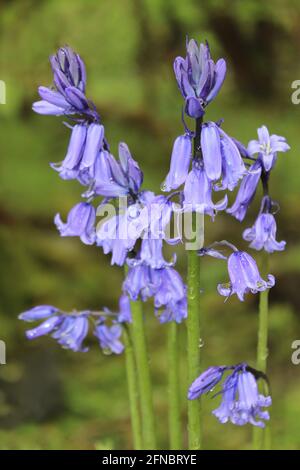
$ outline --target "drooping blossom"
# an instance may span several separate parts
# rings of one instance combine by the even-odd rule
[[[113,324],[112,326],[108,326],[100,323],[95,329],[94,334],[97,338],[99,340],[99,344],[102,350],[107,353],[107,352],[111,353],[120,354],[124,351],[124,346],[120,340],[122,334],[122,330],[121,326],[117,324]]]
[[[22,320],[31,322],[43,319],[44,321],[36,327],[26,331],[26,337],[31,340],[45,335],[49,335],[57,341],[63,348],[70,349],[76,352],[85,352],[88,350],[82,344],[88,333],[88,317],[90,312],[86,311],[73,314],[66,314],[62,313],[57,309],[53,307],[48,308],[47,306],[38,306],[21,314],[19,317]]]
[[[225,378],[222,385],[221,391],[214,396],[221,394],[222,397],[220,406],[212,412],[222,424],[229,422],[236,425],[241,426],[248,423],[262,428],[266,427],[264,421],[269,420],[269,413],[263,409],[271,406],[272,400],[270,396],[265,396],[259,392],[258,388],[257,379],[262,374],[249,367],[246,363],[229,366],[210,367],[197,378],[191,385],[188,392],[188,398],[191,400],[196,399],[202,395],[213,391],[214,389],[223,378],[224,373],[231,371],[230,375]]]
[[[85,124],[77,124],[73,127],[67,153],[65,159],[60,163],[51,163],[51,167],[57,171],[58,171],[61,178],[66,180],[77,179],[81,184],[88,185],[94,181],[95,175],[95,168],[97,165],[97,159],[100,158],[100,153],[104,146],[104,127],[97,123]]]
[[[139,167],[138,163],[133,159],[127,146],[125,143],[119,143],[119,161],[117,161],[111,153],[105,150],[101,152],[95,163],[95,167],[93,172],[94,182],[91,194],[108,197],[118,197],[132,194],[136,196],[143,181],[143,174]]]
[[[179,324],[180,323],[187,318],[187,298],[185,294],[180,300],[176,301],[171,301],[161,308],[156,308],[156,315],[158,318],[160,323],[167,323],[173,321]]]
[[[260,160],[256,160],[251,166],[248,172],[244,177],[241,183],[234,203],[231,207],[227,209],[227,212],[241,222],[245,218],[248,208],[254,198],[261,175],[262,169]]]
[[[34,321],[41,320],[47,318],[51,316],[59,311],[56,307],[47,305],[40,305],[42,306],[37,306],[30,309],[26,311],[19,315],[19,319],[29,322]]]
[[[183,195],[184,193],[183,211],[194,211],[210,215],[213,219],[217,212],[226,209],[228,200],[226,195],[222,200],[215,204],[212,200],[212,193],[213,187],[212,183],[208,178],[204,166],[201,162],[194,162],[191,170],[186,180]]]
[[[235,188],[239,181],[246,173],[246,169],[236,142],[223,131],[220,126],[213,122],[208,122],[203,124],[201,131],[201,147],[206,175],[210,181],[215,182],[221,179],[220,183],[215,185],[213,189],[220,190],[228,189],[231,191]]]
[[[58,328],[51,335],[63,348],[70,349],[76,352],[80,351],[85,352],[89,349],[82,346],[82,344],[87,335],[89,326],[88,317],[85,313],[80,315],[75,315],[65,316],[62,322]]]
[[[162,190],[168,192],[175,189],[179,188],[185,181],[188,174],[192,155],[192,138],[190,134],[186,133],[185,135],[182,135],[176,138],[173,147],[170,164],[170,169],[168,174],[166,178],[161,187]]]
[[[275,251],[281,251],[285,250],[286,242],[284,241],[277,242],[276,238],[277,224],[274,215],[270,213],[261,212],[258,216],[253,226],[247,229],[243,232],[243,236],[244,240],[251,242],[249,246],[254,249],[259,250],[264,249],[267,253],[272,253]]]
[[[275,283],[275,277],[269,273],[267,282],[263,279],[262,279],[255,261],[248,253],[240,251],[235,251],[228,257],[228,270],[230,282],[226,284],[218,284],[218,292],[223,296],[228,297],[234,294],[242,301],[244,300],[244,295],[250,292],[255,293],[264,291],[269,288],[273,287]]]
[[[68,214],[66,223],[62,222],[61,218],[59,214],[56,215],[54,221],[62,237],[71,237],[78,236],[84,244],[90,245],[94,243],[96,238],[95,223],[96,215],[94,207],[90,203],[81,202],[74,206]]]

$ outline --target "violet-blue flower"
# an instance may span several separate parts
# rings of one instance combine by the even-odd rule
[[[60,177],[65,180],[74,179],[78,176],[80,163],[85,149],[85,145],[87,133],[87,126],[83,124],[78,124],[73,127],[70,139],[66,156],[64,160],[60,163],[51,163],[51,167],[59,172]]]
[[[261,163],[258,159],[250,168],[248,172],[244,177],[239,188],[234,204],[229,209],[228,207],[227,212],[241,222],[245,216],[249,206],[254,198],[261,175],[262,170]]]
[[[177,137],[174,143],[171,157],[170,168],[169,172],[166,178],[161,187],[162,191],[166,191],[168,192],[179,187],[185,182],[189,169],[191,159],[192,155],[192,138],[190,134],[186,133],[187,134]]]
[[[119,146],[119,162],[107,151],[102,151],[96,161],[93,175],[95,180],[93,189],[94,195],[101,195],[107,197],[118,197],[130,194],[137,195],[143,180],[143,174],[139,167],[137,162],[133,159],[126,144],[122,143]]]
[[[194,400],[202,395],[212,391],[218,383],[222,380],[224,372],[225,372],[226,368],[225,366],[211,366],[199,376],[195,380],[190,386],[188,392],[188,400]]]
[[[59,214],[56,214],[54,221],[62,237],[72,236],[78,236],[84,244],[90,245],[94,243],[96,237],[95,226],[94,228],[96,216],[94,207],[90,203],[81,202],[74,206],[69,213],[67,218],[67,222],[63,223]]]
[[[161,269],[155,271],[155,275],[157,280],[156,282],[157,288],[154,297],[154,302],[155,308],[159,308],[167,305],[171,303],[171,302],[175,303],[181,300],[185,297],[186,293],[186,287],[183,281],[181,275],[172,267],[168,266]]]
[[[36,327],[26,331],[26,335],[27,339],[34,339],[48,334],[55,330],[62,322],[64,318],[60,315],[53,315],[55,316],[50,316],[39,325]]]
[[[269,273],[267,281],[263,280],[259,272],[256,262],[248,253],[240,251],[235,251],[228,257],[228,270],[230,281],[228,284],[218,284],[218,292],[227,298],[235,293],[242,302],[244,299],[244,295],[249,292],[255,293],[263,291],[274,286],[275,282],[275,277]]]
[[[260,372],[250,368],[245,362],[234,366],[218,366],[210,367],[199,376],[191,385],[188,392],[188,398],[191,400],[196,399],[202,395],[213,391],[223,378],[225,372],[233,371],[224,379],[222,386],[221,391],[214,396],[222,395],[222,400],[220,406],[212,412],[218,419],[223,424],[229,421],[233,424],[241,426],[248,423],[262,428],[265,427],[264,421],[269,420],[269,413],[262,409],[271,406],[272,402],[271,397],[260,394],[258,390],[257,377],[262,376],[266,379]]]
[[[101,323],[95,327],[94,334],[98,339],[101,348],[104,352],[109,353],[121,354],[124,350],[124,346],[120,340],[122,334],[122,330],[121,326],[117,324],[113,324],[111,327]]]
[[[257,218],[253,226],[253,227],[246,229],[243,233],[243,238],[247,241],[251,242],[249,246],[254,249],[259,250],[264,249],[267,253],[272,253],[275,251],[281,251],[285,250],[286,242],[284,241],[277,242],[276,238],[277,224],[274,215],[270,213],[260,213]]]
[[[226,71],[226,63],[224,59],[219,59],[215,64],[211,57],[209,47],[207,43],[198,45],[196,41],[192,39],[187,43],[187,56],[185,59],[181,57],[177,57],[174,62],[174,70],[178,86],[186,102],[185,110],[188,115],[193,118],[200,118],[204,113],[204,107],[215,98],[221,87],[225,77]]]
[[[222,178],[221,182],[214,185],[214,190],[223,190],[228,189],[231,191],[235,188],[239,181],[246,174],[246,169],[236,142],[223,131],[220,126],[213,122],[208,122],[203,125],[201,131],[201,147],[204,163],[205,171],[209,180],[215,182]]]
[[[213,219],[217,212],[225,209],[227,205],[227,194],[222,200],[215,204],[212,202],[212,183],[208,178],[202,162],[194,162],[191,170],[186,180],[184,188],[184,202],[183,207],[184,211],[194,211],[210,215]]]
[[[265,424],[263,421],[269,420],[269,413],[262,409],[271,406],[272,401],[270,396],[265,396],[259,393],[255,376],[247,370],[246,365],[242,365],[236,367],[233,373],[225,379],[222,389],[222,401],[220,405],[213,413],[223,425],[229,421],[233,424],[241,426],[248,423],[259,427],[264,428]]]
[[[105,220],[97,230],[96,240],[97,246],[102,246],[104,254],[112,253],[111,264],[123,265],[129,252],[133,249],[137,240],[147,228],[149,221],[147,212],[140,202],[129,206],[124,213],[122,213]]]
[[[220,140],[220,146],[222,158],[222,179],[221,184],[215,184],[214,189],[217,190],[223,190],[227,189],[231,192],[236,187],[240,179],[244,177],[247,172],[246,168],[240,153],[240,149],[236,143],[236,141],[227,135],[223,130],[219,128]]]
[[[219,129],[217,125],[213,122],[204,123],[201,129],[201,148],[203,156],[205,171],[207,176],[210,181],[216,181],[220,179],[222,170],[222,161],[221,146]]]
[[[257,154],[262,161],[264,169],[267,173],[271,170],[275,163],[277,158],[277,152],[284,152],[289,151],[290,147],[287,143],[285,138],[274,134],[270,136],[269,132],[266,126],[263,126],[257,129],[258,136],[258,140],[251,140],[249,143],[247,148],[249,155]]]
[[[42,306],[37,306],[30,309],[20,314],[18,318],[21,320],[28,321],[34,321],[43,319],[48,317],[58,312],[58,309],[55,307],[47,305],[40,305]]]
[[[158,272],[145,264],[135,264],[131,267],[130,267],[123,283],[123,291],[128,294],[131,300],[136,300],[140,297],[142,301],[146,301],[148,298],[153,297],[156,292],[160,282],[160,278]]]
[[[156,315],[158,318],[160,323],[167,323],[173,321],[179,324],[180,323],[187,318],[187,300],[186,295],[183,298],[177,301],[171,301],[166,305],[164,306],[162,311],[156,308]]]
[[[83,347],[82,344],[87,335],[89,326],[88,317],[84,312],[84,314],[70,315],[65,315],[61,324],[51,335],[62,347],[66,349],[70,349],[75,352],[87,352],[89,348]]]

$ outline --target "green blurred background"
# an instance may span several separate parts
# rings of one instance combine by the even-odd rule
[[[90,449],[131,448],[131,443],[124,357],[105,357],[91,337],[89,341],[92,350],[87,354],[62,351],[52,339],[42,338],[29,344],[24,337],[25,325],[17,320],[18,313],[37,304],[54,304],[64,309],[109,307],[116,308],[122,280],[122,270],[109,265],[109,259],[97,248],[84,246],[78,239],[60,239],[53,224],[53,215],[59,211],[64,216],[79,199],[82,188],[77,183],[61,181],[48,163],[63,160],[69,136],[59,118],[34,115],[30,106],[37,97],[37,86],[52,83],[48,57],[61,45],[69,44],[85,59],[88,75],[88,94],[96,103],[105,124],[107,136],[115,153],[118,141],[126,141],[145,173],[145,187],[157,191],[167,171],[173,139],[182,131],[180,119],[182,102],[173,76],[172,63],[176,55],[184,53],[186,35],[209,41],[214,58],[225,57],[228,63],[228,73],[221,94],[209,108],[206,119],[225,118],[224,130],[246,143],[256,136],[256,128],[265,123],[273,134],[285,135],[293,150],[280,156],[270,184],[273,197],[281,202],[281,211],[278,216],[279,238],[288,241],[286,252],[272,255],[271,271],[278,279],[271,293],[269,369],[273,395],[272,420],[273,447],[280,449],[300,449],[300,367],[291,364],[291,342],[300,338],[300,298],[299,187],[300,165],[298,150],[300,135],[300,107],[291,103],[291,83],[300,77],[300,6],[298,0],[253,1],[139,0],[13,0],[0,2],[0,77],[7,85],[7,105],[0,105],[1,170],[0,175],[0,338],[7,343],[7,365],[0,367],[0,449]],[[204,365],[229,364],[245,360],[255,365],[257,315],[257,297],[249,296],[244,304],[233,298],[226,303],[216,292],[216,284],[227,279],[225,263],[205,258],[202,269],[204,323],[202,348]],[[167,411],[166,379],[167,366],[165,349],[166,327],[158,324],[148,304],[146,318],[154,383],[157,426],[163,448],[167,447],[166,423]],[[250,446],[251,428],[220,425],[210,413],[214,403],[207,397],[204,401],[204,447],[211,449],[244,449]],[[241,236],[242,230],[253,223],[259,204],[258,196],[243,225],[222,213],[214,223],[206,219],[206,242],[226,238],[246,248]],[[186,384],[185,369],[185,333],[183,325],[181,333],[182,402],[185,403]],[[185,275],[184,253],[179,248],[179,270]]]

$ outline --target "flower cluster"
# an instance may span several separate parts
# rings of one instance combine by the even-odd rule
[[[87,310],[67,313],[48,305],[33,308],[21,314],[19,318],[27,322],[42,321],[38,326],[26,332],[28,339],[50,334],[62,347],[77,351],[88,351],[84,343],[91,325],[101,348],[105,352],[120,354],[124,348],[121,341],[122,329],[132,320],[130,301],[153,299],[155,312],[161,323],[173,321],[180,323],[187,317],[187,287],[175,268],[176,256],[167,262],[163,254],[164,243],[177,244],[182,240],[182,236],[171,238],[166,231],[174,213],[198,213],[210,216],[213,220],[218,212],[224,211],[243,222],[261,180],[263,191],[260,211],[252,228],[244,229],[243,238],[250,243],[251,248],[271,253],[285,249],[285,242],[276,240],[276,221],[274,217],[279,205],[269,196],[269,182],[270,174],[276,163],[278,152],[285,152],[290,149],[284,137],[270,134],[265,125],[258,129],[258,140],[251,140],[247,147],[224,131],[222,121],[203,121],[207,107],[214,99],[222,86],[226,73],[225,59],[212,60],[208,44],[199,44],[192,39],[187,44],[186,58],[176,57],[174,64],[174,70],[179,89],[184,99],[183,116],[184,132],[174,140],[169,171],[161,187],[163,192],[176,191],[168,195],[157,195],[143,188],[143,173],[126,144],[121,142],[118,149],[118,160],[112,155],[105,133],[105,129],[95,105],[86,95],[86,72],[82,59],[69,47],[60,48],[50,59],[53,75],[53,88],[39,87],[40,101],[33,104],[33,110],[39,114],[63,116],[69,118],[70,139],[66,155],[61,162],[50,164],[63,180],[76,180],[85,188],[81,201],[70,210],[65,223],[57,213],[54,220],[62,237],[79,237],[84,244],[100,246],[105,254],[111,254],[111,264],[127,267],[117,314],[105,308],[99,312]],[[221,423],[229,421],[240,426],[248,423],[262,427],[270,415],[262,409],[271,406],[271,397],[259,394],[257,380],[262,374],[242,363],[234,366],[211,367],[197,378],[189,389],[188,398],[192,400],[211,391],[226,376],[222,384],[222,403],[214,412]],[[247,293],[259,293],[275,285],[275,277],[269,274],[265,280],[261,277],[255,259],[225,240],[198,250],[199,256],[210,256],[228,261],[229,282],[217,286],[218,293],[227,298],[235,294],[241,302]],[[96,226],[96,216],[105,211],[108,202],[113,212]],[[227,191],[232,192],[237,188],[237,194],[233,205],[229,208]],[[223,245],[233,251],[227,258],[215,245]],[[195,129],[190,130],[185,121],[185,115],[195,120]],[[226,191],[220,201],[214,202],[220,191]],[[178,197],[179,205],[172,202],[173,197]]]
[[[161,323],[172,321],[179,323],[187,317],[186,287],[180,275],[173,267],[175,260],[168,262],[164,260],[162,250],[162,239],[144,239],[141,244],[141,248],[139,253],[136,258],[128,259],[129,270],[123,285],[123,289],[133,301],[139,298],[144,301],[151,297],[154,297],[154,307]]]
[[[259,377],[265,378],[264,374],[251,368],[246,363],[242,363],[234,366],[214,366],[209,368],[200,375],[191,385],[188,392],[188,399],[193,400],[204,394],[211,393],[220,382],[226,372],[231,372],[224,380],[220,392],[217,392],[214,396],[221,394],[222,398],[220,406],[212,412],[222,424],[229,422],[241,426],[248,423],[262,428],[266,427],[264,421],[269,420],[269,412],[262,409],[271,406],[272,401],[270,396],[265,396],[259,392],[257,381]]]
[[[49,335],[59,343],[63,348],[71,350],[75,352],[88,352],[88,347],[82,345],[88,334],[90,325],[93,325],[93,332],[99,342],[100,348],[107,354],[113,353],[118,354],[123,352],[124,347],[121,341],[122,329],[122,323],[131,321],[131,314],[130,305],[128,297],[122,295],[119,300],[119,313],[114,313],[105,308],[101,311],[75,311],[68,313],[62,311],[54,306],[44,305],[35,307],[20,314],[19,319],[28,322],[34,322],[42,320],[42,323],[26,332],[26,337],[31,340],[42,336]]]
[[[198,212],[208,215],[213,219],[217,213],[224,210],[238,220],[243,221],[249,207],[255,196],[259,182],[262,181],[263,193],[260,211],[253,227],[244,231],[243,238],[250,242],[250,248],[269,252],[280,251],[285,248],[285,242],[276,240],[276,223],[273,212],[279,207],[270,197],[268,184],[271,170],[275,167],[278,152],[285,152],[290,149],[284,137],[270,134],[265,125],[258,129],[258,140],[251,140],[247,147],[236,139],[228,135],[222,128],[222,120],[216,122],[204,121],[206,107],[215,97],[221,88],[226,72],[226,62],[221,58],[214,64],[207,43],[199,45],[192,39],[187,45],[187,58],[177,57],[174,63],[174,69],[178,85],[185,102],[184,110],[186,115],[195,119],[195,130],[189,130],[183,117],[185,133],[176,138],[173,147],[169,171],[162,185],[162,191],[178,190],[182,211]],[[222,403],[214,413],[222,423],[229,421],[235,424],[242,425],[248,423],[263,427],[263,420],[269,419],[269,414],[261,409],[271,405],[271,398],[259,394],[256,379],[256,373],[245,364],[241,364],[231,367],[212,367],[202,374],[191,386],[189,392],[189,399],[193,399],[212,390],[221,380],[226,371],[232,370],[231,374],[225,379],[222,388]],[[241,302],[249,291],[255,294],[275,286],[275,277],[269,273],[266,280],[260,274],[255,260],[247,253],[238,249],[226,240],[203,248],[198,251],[199,256],[209,256],[227,260],[228,266],[229,282],[217,286],[218,293],[227,298],[235,294]],[[227,193],[218,203],[214,202],[213,193],[220,191],[232,191],[238,187],[235,203],[229,208]],[[214,247],[222,244],[233,251],[228,257]]]
[[[176,259],[168,262],[162,257],[163,242],[176,243],[180,240],[168,239],[164,231],[172,216],[173,204],[170,197],[155,194],[141,188],[143,181],[143,174],[138,164],[133,158],[126,143],[119,143],[119,160],[111,154],[105,134],[105,130],[98,113],[92,102],[86,98],[86,77],[84,64],[80,57],[69,48],[65,47],[60,49],[50,60],[54,76],[54,89],[40,87],[39,91],[42,101],[33,104],[33,110],[42,114],[66,115],[72,119],[70,140],[66,156],[62,162],[50,164],[52,168],[57,171],[62,179],[75,179],[88,189],[82,194],[83,199],[70,210],[65,223],[58,213],[54,221],[62,237],[78,236],[84,244],[100,246],[105,254],[111,253],[111,264],[122,266],[126,263],[129,267],[123,286],[124,294],[129,296],[131,300],[153,298],[157,316],[161,322],[173,320],[179,322],[187,316],[186,288],[179,274],[174,267]],[[109,202],[114,211],[96,226],[96,216]],[[98,207],[94,204],[99,196],[103,198]],[[191,147],[191,137],[187,141]]]

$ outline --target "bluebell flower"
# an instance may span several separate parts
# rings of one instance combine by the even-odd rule
[[[224,372],[227,370],[226,366],[211,366],[198,377],[194,381],[189,388],[188,393],[188,400],[192,400],[196,399],[202,395],[213,391],[216,385],[222,380]]]
[[[262,428],[265,427],[264,421],[269,420],[269,413],[262,409],[271,406],[272,402],[271,397],[260,394],[258,390],[257,377],[261,374],[257,371],[250,369],[246,363],[242,363],[235,366],[225,367],[227,366],[211,367],[208,369],[197,378],[189,388],[188,397],[191,400],[195,399],[204,394],[213,391],[215,387],[222,379],[225,372],[231,370],[233,371],[224,380],[221,391],[214,396],[222,394],[222,400],[220,406],[212,412],[218,419],[223,424],[229,421],[233,424],[241,426],[248,423]]]
[[[219,128],[214,122],[210,122],[203,124],[201,130],[201,148],[203,156],[205,171],[207,176],[210,181],[216,181],[221,178],[222,170],[222,165],[221,142]]]
[[[244,177],[247,173],[245,165],[241,156],[241,147],[237,145],[237,141],[228,136],[223,130],[219,128],[220,140],[220,147],[222,158],[222,177],[221,184],[216,184],[214,187],[215,190],[227,190],[232,191],[238,184],[240,179]]]
[[[138,164],[132,157],[129,149],[126,143],[122,142],[119,145],[119,159],[122,171],[127,177],[128,183],[128,187],[131,193],[136,194],[138,193],[141,186],[143,182],[143,173],[140,169]]]
[[[214,186],[214,190],[223,190],[228,189],[231,191],[235,188],[241,178],[245,175],[246,171],[240,152],[235,140],[230,137],[214,122],[208,122],[203,125],[201,131],[201,148],[203,156],[205,170],[208,178],[212,181],[215,182],[222,178],[221,182]]]
[[[84,124],[77,124],[73,127],[67,153],[65,159],[60,163],[52,163],[51,167],[59,172],[60,177],[65,180],[77,179],[82,184],[89,185],[95,181],[95,172],[97,168],[97,159],[101,157],[101,152],[104,148],[104,127],[101,125],[96,123],[92,123],[88,125]]]
[[[51,306],[47,305],[40,305],[42,306],[37,306],[30,309],[24,312],[19,315],[19,319],[26,321],[32,321],[41,320],[50,316],[59,311],[56,307]]]
[[[154,296],[154,302],[155,308],[160,308],[160,307],[169,305],[171,303],[175,303],[181,301],[186,295],[186,287],[183,281],[181,275],[173,268],[168,266],[161,269],[155,271],[155,273],[157,280],[156,284],[157,286]]]
[[[178,86],[185,100],[186,104],[185,110],[188,115],[193,118],[198,118],[203,115],[205,106],[215,98],[221,87],[225,77],[226,71],[226,63],[224,59],[219,59],[215,64],[211,57],[209,47],[207,43],[198,45],[196,41],[192,39],[187,43],[187,56],[185,59],[181,57],[177,57],[174,62],[174,70]]]
[[[70,349],[75,352],[84,352],[88,351],[88,348],[83,347],[82,344],[88,333],[89,323],[88,318],[86,314],[79,314],[77,315],[68,315],[64,316],[61,325],[51,335],[63,348]]]
[[[243,236],[244,240],[251,242],[249,246],[254,249],[259,250],[264,249],[267,253],[272,253],[275,251],[281,251],[285,250],[286,242],[284,241],[277,242],[276,237],[277,225],[273,214],[269,213],[260,213],[257,218],[253,226],[253,227],[247,229],[243,232]]]
[[[265,424],[263,421],[269,420],[269,413],[266,411],[262,409],[271,406],[272,401],[270,396],[265,396],[259,393],[255,377],[252,373],[247,371],[245,366],[239,370],[238,368],[224,381],[222,389],[222,401],[219,407],[213,413],[223,425],[229,421],[233,424],[241,426],[248,423],[259,427],[264,428]]]
[[[244,299],[244,295],[249,292],[255,293],[263,291],[274,286],[275,282],[275,277],[269,273],[267,281],[263,280],[259,272],[256,262],[250,255],[245,252],[240,251],[236,251],[230,255],[228,259],[228,270],[230,281],[228,284],[218,284],[218,292],[227,298],[235,293],[242,302]]]
[[[236,199],[232,207],[228,208],[227,212],[241,222],[245,218],[248,208],[254,198],[261,175],[262,170],[261,163],[258,159],[250,168],[248,172],[244,177],[242,181],[237,194]]]
[[[268,172],[272,169],[276,161],[277,157],[277,152],[284,152],[289,151],[290,147],[287,143],[285,138],[274,134],[270,136],[269,132],[266,126],[263,126],[257,130],[258,136],[258,140],[251,140],[248,145],[247,149],[250,156],[257,154],[261,160],[265,171]]]
[[[49,317],[45,320],[38,326],[29,330],[26,331],[26,337],[29,339],[34,339],[48,334],[54,331],[57,327],[61,325],[63,318],[61,315],[55,315]]]
[[[84,244],[90,245],[94,243],[96,238],[95,223],[96,216],[94,207],[90,203],[81,202],[74,206],[69,213],[67,218],[67,222],[63,223],[59,214],[56,215],[54,221],[62,237],[72,236],[78,236]]]
[[[128,294],[131,299],[135,301],[140,297],[142,301],[146,301],[148,298],[153,297],[157,290],[160,282],[159,270],[155,270],[148,266],[144,264],[135,264],[129,268],[129,269],[123,284],[123,291]]]
[[[179,324],[180,323],[187,318],[187,300],[186,295],[183,298],[177,301],[171,301],[166,305],[164,306],[162,311],[159,310],[159,308],[156,308],[156,315],[158,318],[160,323],[167,323],[173,321]]]
[[[212,183],[207,176],[206,172],[202,163],[200,162],[194,162],[191,170],[186,180],[184,188],[184,196],[183,211],[194,211],[210,215],[213,219],[217,212],[225,209],[227,205],[228,200],[226,195],[220,202],[214,204],[212,200]]]
[[[96,161],[93,176],[94,174],[94,182],[93,191],[95,195],[101,195],[107,197],[118,197],[130,194],[137,195],[143,180],[143,174],[139,167],[137,162],[133,159],[126,144],[122,143],[119,146],[119,162],[107,151],[101,152],[98,159]]]
[[[111,353],[120,354],[124,351],[124,346],[120,340],[122,333],[122,329],[120,325],[116,324],[109,326],[99,323],[101,324],[97,325],[94,331],[94,335],[96,336],[99,341],[100,346],[102,350],[106,353]]]
[[[26,337],[31,340],[46,335],[50,334],[52,338],[56,339],[59,344],[63,347],[75,351],[80,351],[84,352],[88,350],[82,346],[82,344],[88,332],[88,316],[90,312],[81,312],[75,315],[68,315],[60,313],[59,310],[53,307],[45,306],[39,306],[23,313],[18,317],[22,320],[31,322],[37,320],[44,319],[44,321],[34,328],[26,331]]]
[[[42,100],[33,104],[33,110],[39,114],[58,115],[84,114],[99,122],[99,116],[95,110],[94,105],[85,97],[86,77],[85,66],[79,55],[74,52],[70,47],[63,47],[58,50],[57,54],[51,57],[50,60],[54,77],[53,78],[55,89],[44,87],[39,87],[39,93]]]
[[[130,300],[128,296],[124,294],[122,294],[119,299],[119,310],[117,319],[119,323],[131,323],[132,321],[132,314],[130,304]]]
[[[65,159],[60,163],[51,163],[52,168],[59,172],[61,178],[65,180],[75,179],[78,176],[80,163],[84,152],[87,133],[87,126],[83,124],[78,124],[73,127],[71,136],[68,147],[67,153]]]
[[[161,187],[162,191],[166,191],[168,192],[174,189],[176,189],[184,183],[188,174],[189,170],[190,163],[192,155],[192,138],[190,134],[186,133],[187,134],[177,137],[174,143],[171,157],[170,168],[169,172],[166,178]]]
[[[125,212],[112,217],[104,221],[97,230],[96,239],[97,246],[102,246],[104,254],[112,253],[111,264],[115,264],[121,266],[124,264],[128,254],[134,247],[136,242],[141,236],[143,232],[147,229],[149,222],[148,214],[144,207],[138,201],[138,203],[130,205]]]

